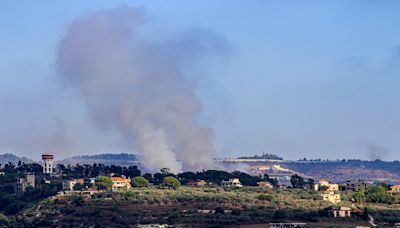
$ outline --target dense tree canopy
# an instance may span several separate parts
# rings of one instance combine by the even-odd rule
[[[172,176],[168,176],[163,179],[163,186],[170,188],[177,189],[180,187],[181,183],[180,184],[179,180]]]
[[[113,183],[109,177],[105,176],[100,176],[96,178],[95,183],[96,188],[99,189],[103,190],[107,190],[111,189],[111,188],[113,184]]]
[[[135,177],[132,180],[132,186],[135,187],[146,187],[149,185],[149,181],[146,178],[139,176]]]

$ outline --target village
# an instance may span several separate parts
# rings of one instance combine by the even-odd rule
[[[20,164],[16,166],[7,163],[1,167],[0,180],[5,179],[10,175],[18,179],[14,182],[2,183],[0,190],[13,195],[16,199],[25,198],[31,194],[41,195],[38,199],[49,197],[53,199],[58,199],[74,197],[80,197],[87,201],[110,198],[114,194],[144,194],[140,191],[147,189],[157,191],[176,191],[180,189],[192,189],[205,192],[214,191],[222,192],[233,191],[239,194],[243,191],[260,195],[253,196],[263,205],[267,205],[274,198],[278,199],[282,195],[290,194],[294,191],[301,191],[300,194],[306,194],[313,198],[319,208],[323,209],[326,216],[333,218],[361,218],[366,216],[366,205],[371,203],[390,204],[400,204],[400,185],[388,185],[384,183],[373,183],[362,180],[347,180],[340,183],[332,183],[324,179],[315,181],[310,178],[304,178],[296,174],[289,175],[290,171],[277,165],[272,166],[263,173],[261,167],[251,167],[252,175],[237,171],[231,173],[223,171],[211,170],[200,172],[184,172],[176,175],[171,173],[168,168],[161,169],[159,173],[151,174],[147,173],[143,175],[137,167],[106,166],[99,164],[88,165],[66,166],[60,164],[54,165],[54,155],[45,153],[42,157],[42,164]],[[20,206],[18,211],[3,204],[3,213],[11,215],[18,212],[24,208]],[[198,208],[198,213],[217,213],[213,208],[203,209]],[[224,209],[225,213],[232,213],[232,208]]]

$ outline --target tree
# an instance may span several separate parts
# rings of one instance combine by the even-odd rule
[[[366,201],[376,203],[393,203],[394,201],[394,197],[386,193],[386,191],[384,187],[379,184],[378,185],[370,187],[365,191]]]
[[[149,173],[147,173],[142,176],[150,182],[153,182],[153,175]]]
[[[10,222],[8,218],[4,215],[0,213],[0,227],[8,227],[10,224]]]
[[[132,183],[133,187],[139,187],[137,188],[146,187],[149,185],[149,181],[145,178],[141,176],[136,176],[138,177],[134,177],[132,180]]]
[[[306,185],[310,188],[309,189],[313,190],[314,188],[315,181],[313,179],[309,178],[307,181]]]
[[[179,188],[181,184],[180,184],[179,180],[172,176],[168,176],[163,179],[163,186],[170,188],[177,189]]]
[[[109,177],[105,176],[101,176],[97,177],[95,181],[95,185],[97,188],[98,189],[104,190],[108,190],[112,187],[113,183]]]
[[[297,175],[298,174],[296,174],[292,176],[290,180],[291,183],[293,188],[303,188],[305,185],[304,177],[303,179],[302,177]]]
[[[276,219],[286,219],[287,217],[287,212],[285,210],[279,209],[278,211],[277,209],[274,213],[273,218]]]
[[[141,175],[141,171],[139,170],[137,166],[129,166],[128,169],[128,173],[127,177],[128,176],[131,178],[136,177]]]
[[[355,200],[358,204],[363,205],[366,201],[366,197],[363,191],[359,191],[353,194],[354,201]]]
[[[235,172],[232,172],[233,177],[238,178],[239,178],[241,183],[246,186],[256,186],[258,182],[262,180],[261,178],[256,176],[252,176],[246,173],[238,171],[233,171]]]

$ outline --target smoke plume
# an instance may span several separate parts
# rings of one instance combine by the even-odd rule
[[[381,145],[379,145],[373,142],[370,142],[368,146],[367,145],[367,150],[370,160],[382,160],[389,155],[390,151],[389,149]]]
[[[201,110],[201,105],[194,92],[195,84],[184,76],[180,59],[186,59],[191,58],[191,53],[173,52],[168,43],[158,44],[143,38],[140,34],[140,29],[146,21],[144,13],[139,10],[127,7],[121,7],[113,10],[97,12],[76,21],[70,25],[60,44],[58,56],[58,70],[61,77],[66,83],[79,91],[91,116],[101,128],[116,130],[133,151],[139,153],[143,163],[149,171],[157,171],[161,168],[168,167],[174,172],[190,169],[199,170],[209,167],[212,163],[213,146],[212,141],[213,133],[210,128],[199,125],[196,119]],[[196,39],[187,38],[183,46],[198,46]]]

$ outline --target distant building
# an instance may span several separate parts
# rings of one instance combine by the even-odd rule
[[[347,217],[351,217],[351,208],[347,207],[337,207],[332,209],[333,217],[343,217],[343,218]]]
[[[260,181],[262,182],[257,182],[258,187],[269,188],[273,188],[273,186],[270,182],[264,181]]]
[[[333,184],[328,181],[324,179],[320,179],[318,183],[314,185],[314,190],[317,191],[323,187],[327,188],[325,189],[328,190],[335,191],[339,191],[339,185],[337,184]]]
[[[323,201],[327,201],[333,203],[339,203],[341,202],[341,198],[339,193],[334,193],[336,192],[331,190],[327,190],[325,191],[321,194],[321,196]]]
[[[106,191],[104,190],[89,188],[90,189],[85,189],[78,191],[62,191],[58,193],[58,196],[65,196],[76,195],[80,195],[84,198],[91,198],[96,194],[98,194]]]
[[[221,185],[227,187],[241,187],[243,186],[238,178],[232,178],[234,179],[230,179],[226,181],[224,179],[221,184]]]
[[[203,180],[199,180],[197,181],[192,181],[187,184],[187,185],[197,187],[202,187],[206,185],[207,183]]]
[[[366,189],[371,186],[371,183],[368,182],[364,180],[360,180],[356,181],[347,181],[343,184],[341,186],[342,190],[355,191],[365,190]]]
[[[84,185],[84,179],[75,179],[73,180],[67,180],[63,181],[62,185],[63,189],[63,190],[72,191],[73,191],[76,184]]]
[[[388,191],[386,192],[390,194],[391,194],[391,195],[400,193],[400,185],[396,185],[389,187],[392,189]]]
[[[43,165],[43,174],[45,174],[52,175],[53,173],[53,169],[54,155],[50,154],[44,154],[42,155]]]
[[[306,227],[306,223],[269,223],[269,227],[272,228],[295,228]]]
[[[19,178],[18,181],[15,186],[15,192],[17,193],[21,192],[25,192],[27,187],[29,187],[30,186],[34,188],[35,186],[35,175],[31,174],[27,174],[24,178]]]
[[[278,181],[278,185],[281,186],[291,186],[291,181],[292,173],[288,172],[274,172],[272,173],[267,173],[270,179],[276,179]]]
[[[123,177],[111,177],[111,181],[113,182],[112,189],[113,191],[118,190],[129,190],[131,187],[131,179],[129,178],[127,179]]]

